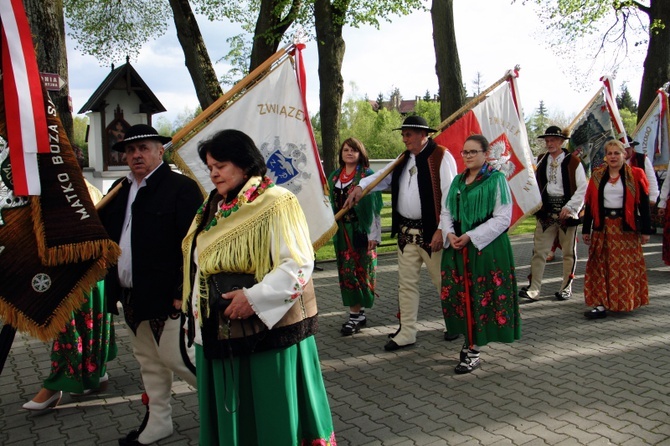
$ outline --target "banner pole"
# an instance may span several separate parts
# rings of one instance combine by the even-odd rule
[[[295,45],[291,43],[278,51],[246,76],[212,104],[205,110],[197,116],[188,124],[173,136],[171,144],[174,146],[177,142],[183,138],[205,121],[213,114],[221,109],[221,107],[233,97],[245,89],[273,64],[291,51]]]
[[[361,198],[368,194],[370,192],[387,176],[404,160],[405,154],[403,153],[378,177],[369,184],[362,192]],[[339,221],[346,213],[349,209],[349,207],[344,207],[335,214],[335,221]]]
[[[96,205],[95,207],[98,211],[105,207],[119,192],[122,186],[124,180],[122,180],[111,190],[105,195],[103,197]]]

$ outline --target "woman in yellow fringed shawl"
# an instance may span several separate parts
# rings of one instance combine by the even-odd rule
[[[584,284],[585,304],[592,308],[583,314],[588,319],[597,319],[606,318],[608,310],[616,312],[627,312],[649,303],[647,275],[642,246],[650,240],[651,229],[648,182],[643,169],[628,166],[625,161],[625,150],[621,141],[611,140],[604,144],[605,158],[605,165],[593,171],[587,189],[585,203],[585,211],[582,235],[584,243],[589,246],[589,254],[586,266]]]
[[[321,373],[314,335],[316,331],[316,304],[311,278],[314,256],[304,215],[295,195],[273,183],[266,173],[265,161],[251,138],[238,130],[222,130],[199,144],[198,153],[210,172],[210,178],[215,187],[197,214],[184,241],[184,308],[192,314],[194,323],[189,331],[195,343],[200,417],[200,445],[284,444],[289,445],[335,445],[335,439],[330,410]],[[251,281],[241,288],[226,288],[226,282],[236,285],[237,281]]]
[[[445,240],[442,262],[442,286],[441,295],[443,314],[449,334],[460,333],[465,334],[465,343],[460,353],[459,362],[454,371],[458,374],[469,373],[480,365],[480,347],[492,342],[510,343],[521,338],[521,321],[519,311],[513,254],[507,233],[511,220],[513,203],[505,175],[486,162],[489,154],[489,142],[481,135],[471,135],[466,141],[461,153],[466,169],[454,179],[442,210],[440,226]]]

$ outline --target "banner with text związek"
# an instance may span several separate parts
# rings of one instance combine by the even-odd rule
[[[288,54],[259,77],[257,73],[252,73],[240,82],[249,86],[236,96],[218,101],[201,114],[207,116],[200,124],[195,124],[193,130],[179,133],[172,138],[176,151],[173,160],[183,172],[198,181],[204,194],[213,188],[207,168],[200,159],[197,152],[198,143],[225,129],[237,129],[249,135],[254,141],[266,160],[268,175],[277,185],[286,188],[296,195],[307,218],[311,241],[315,249],[324,245],[332,236],[336,229],[334,217],[327,192],[327,188],[300,85],[294,62],[300,75],[299,47],[295,59]]]

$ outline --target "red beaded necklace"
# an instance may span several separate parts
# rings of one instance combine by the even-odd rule
[[[354,177],[356,172],[356,168],[354,168],[350,174],[346,174],[346,168],[342,168],[339,179],[342,184],[345,184],[353,180]]]

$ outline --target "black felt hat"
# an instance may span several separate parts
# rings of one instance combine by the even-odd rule
[[[559,137],[565,139],[569,139],[569,137],[564,134],[560,128],[561,127],[555,126],[551,126],[546,129],[546,130],[544,134],[538,136],[537,138],[555,137]]]
[[[412,116],[408,116],[404,121],[401,127],[392,130],[416,129],[428,131],[428,133],[433,133],[438,131],[429,127],[427,121],[423,117],[414,115]]]
[[[628,143],[630,147],[634,147],[640,144],[639,142],[634,140],[630,135],[627,135],[627,137]]]
[[[164,144],[171,142],[172,138],[159,135],[156,129],[149,125],[145,124],[138,124],[129,128],[128,130],[124,135],[124,139],[116,143],[112,146],[112,149],[119,152],[125,152],[125,146],[128,142],[146,139],[151,139],[156,140]]]

